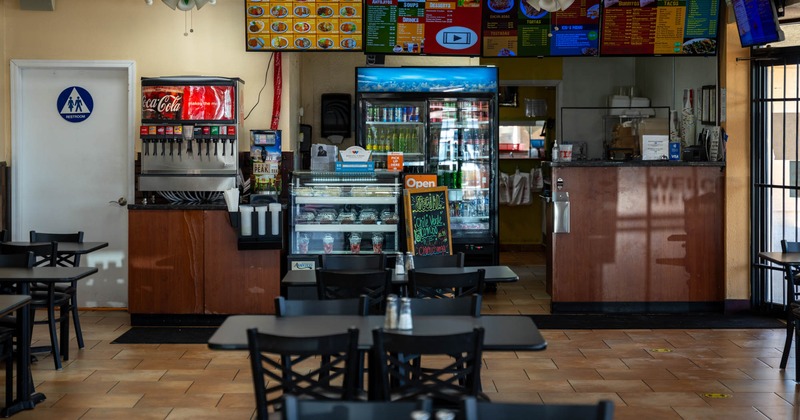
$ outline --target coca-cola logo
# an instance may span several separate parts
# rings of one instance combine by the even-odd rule
[[[143,97],[142,106],[143,110],[154,110],[160,113],[170,113],[179,112],[181,109],[182,95],[165,95],[159,98],[151,98]]]

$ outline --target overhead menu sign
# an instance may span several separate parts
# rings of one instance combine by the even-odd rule
[[[362,1],[340,0],[311,1],[291,0],[286,1],[274,0],[245,0],[246,28],[246,51],[359,51],[363,50],[362,33]]]
[[[481,16],[481,4],[478,0],[412,1],[384,0],[366,0],[365,4],[364,39],[365,51],[369,53],[392,54],[419,54],[480,56],[480,44],[479,39]]]

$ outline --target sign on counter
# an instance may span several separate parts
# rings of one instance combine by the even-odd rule
[[[432,188],[405,189],[404,194],[404,204],[406,224],[407,244],[409,251],[416,255],[423,255],[452,254],[452,240],[450,228],[448,194],[447,187],[436,187]]]

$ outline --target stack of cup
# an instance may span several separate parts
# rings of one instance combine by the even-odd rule
[[[257,230],[259,236],[266,236],[266,218],[267,206],[255,206],[255,210],[257,214],[258,225]]]
[[[271,218],[271,235],[275,236],[279,234],[280,223],[280,219],[281,203],[271,203],[268,205]]]
[[[252,216],[254,208],[250,205],[241,205],[239,208],[241,217],[241,221],[240,223],[242,236],[252,236]]]

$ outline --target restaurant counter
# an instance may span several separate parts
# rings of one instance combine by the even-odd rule
[[[218,324],[226,316],[232,314],[274,314],[274,298],[280,293],[281,261],[281,250],[239,250],[237,230],[232,227],[225,204],[129,204],[129,309],[132,325],[189,325]]]
[[[574,161],[549,163],[546,171],[544,240],[547,260],[547,289],[552,298],[552,312],[652,312],[721,311],[724,304],[724,251],[723,247],[724,199],[724,162],[616,161]],[[568,223],[560,216],[568,212]]]

